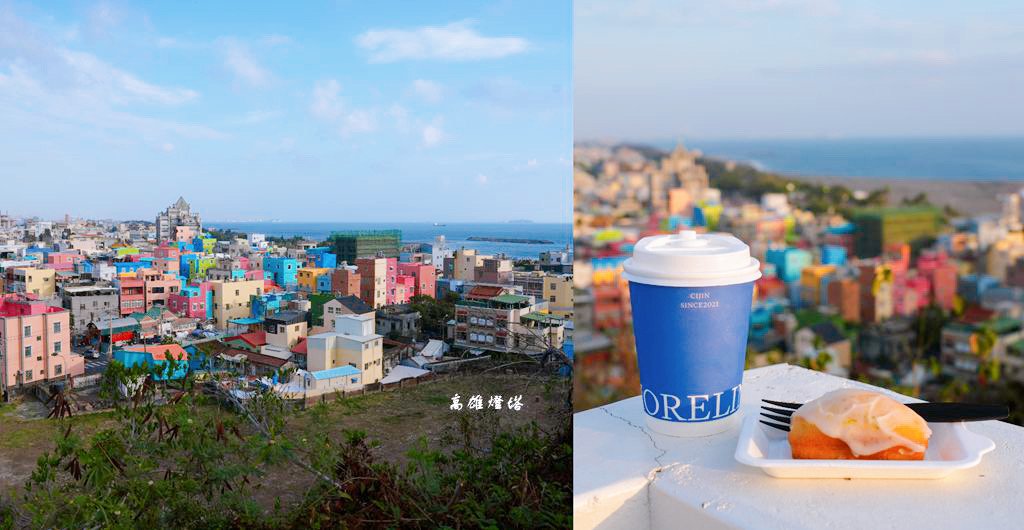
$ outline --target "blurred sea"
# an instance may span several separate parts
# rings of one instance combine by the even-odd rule
[[[688,148],[700,149],[707,156],[749,163],[760,169],[794,175],[867,177],[883,179],[924,179],[970,181],[1009,181],[1024,180],[1024,137],[1005,137],[1001,138],[831,139],[787,140],[690,140],[685,142]],[[674,142],[657,142],[657,148],[670,149],[675,146]]]

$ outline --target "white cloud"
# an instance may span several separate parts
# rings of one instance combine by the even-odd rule
[[[536,159],[531,159],[527,161],[527,167],[532,168],[537,166],[538,164],[538,160]]]
[[[166,142],[161,145],[161,149],[166,152],[172,152],[176,149],[174,144],[169,142]]]
[[[107,64],[91,54],[64,49],[57,49],[56,53],[63,61],[79,86],[87,87],[91,90],[103,91],[111,99],[118,102],[152,102],[170,105],[185,103],[198,97],[198,92],[189,89],[170,87],[163,87],[146,82],[131,74]]]
[[[145,116],[138,108],[155,105],[172,106],[195,101],[200,96],[197,91],[187,88],[155,84],[114,66],[94,55],[65,47],[60,34],[49,33],[19,18],[12,10],[0,8],[0,53],[4,58],[0,63],[0,115],[9,120],[17,119],[27,127],[50,133],[71,134],[83,138],[100,138],[113,144],[128,145],[143,140],[158,147],[174,138],[207,139],[226,138],[223,133],[207,126]]]
[[[528,40],[518,37],[487,37],[474,30],[470,21],[461,21],[442,26],[427,26],[409,30],[393,29],[372,29],[357,36],[356,44],[369,52],[369,62],[383,63],[414,59],[426,59],[462,61],[500,58],[524,52],[529,48]]]
[[[423,126],[421,133],[423,146],[430,147],[435,146],[444,140],[445,134],[442,128],[443,119],[439,118],[435,118],[433,122]]]
[[[367,110],[356,109],[346,115],[341,129],[343,134],[363,133],[375,131],[377,127],[375,112]]]
[[[489,182],[489,178],[487,175],[483,174],[478,174],[476,179],[479,184],[481,185],[485,185]]]
[[[347,109],[345,104],[341,97],[341,85],[336,79],[318,81],[314,85],[310,107],[310,113],[315,117],[323,121],[337,126],[342,135],[371,132],[377,130],[377,122],[376,111],[368,109]]]
[[[313,91],[313,100],[310,107],[311,113],[316,117],[325,120],[337,120],[342,114],[342,103],[340,97],[341,84],[336,80],[330,79],[316,82]]]
[[[262,66],[252,54],[246,45],[235,39],[227,38],[221,40],[222,44],[225,67],[240,81],[250,86],[257,87],[267,86],[272,81],[273,76],[269,70]]]
[[[441,84],[437,82],[428,80],[418,79],[413,81],[412,86],[413,92],[422,99],[429,103],[435,104],[440,102],[442,98],[443,88]]]

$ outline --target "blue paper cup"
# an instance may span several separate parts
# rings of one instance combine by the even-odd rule
[[[691,231],[677,235],[643,238],[625,267],[630,290],[634,331],[641,383],[641,400],[648,424],[656,432],[678,436],[703,436],[725,431],[738,424],[749,321],[755,279],[760,276],[758,261],[750,258],[747,246],[734,237],[726,235],[697,235]]]

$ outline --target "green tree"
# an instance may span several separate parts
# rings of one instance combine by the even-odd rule
[[[998,381],[1000,375],[999,362],[992,356],[992,352],[998,340],[998,334],[993,330],[991,326],[986,324],[977,329],[971,338],[975,352],[978,356],[980,360],[979,365],[979,383],[984,386],[991,382]]]
[[[425,336],[433,338],[440,338],[444,337],[447,322],[454,318],[455,312],[454,305],[461,298],[457,293],[449,292],[441,299],[420,295],[415,296],[410,299],[410,308],[420,313],[422,330]]]

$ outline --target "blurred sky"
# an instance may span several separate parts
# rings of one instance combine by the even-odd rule
[[[208,220],[377,221],[502,221],[514,219],[569,223],[571,208],[571,4],[541,0],[522,1],[370,2],[344,1],[278,2],[157,2],[82,1],[33,3],[0,1],[0,210],[23,215],[149,219],[182,195]]]
[[[714,1],[668,0],[577,0],[575,4],[575,140],[758,139],[766,138],[996,136],[1024,134],[1024,2],[1018,1],[931,1],[728,0]]]

